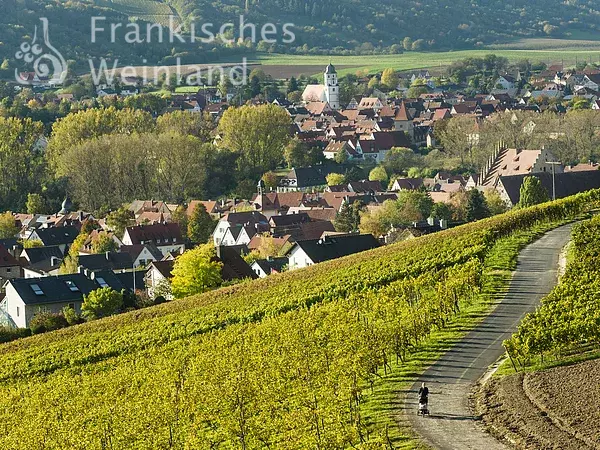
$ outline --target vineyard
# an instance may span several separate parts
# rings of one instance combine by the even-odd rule
[[[543,361],[545,355],[558,357],[575,347],[588,344],[597,345],[600,334],[600,266],[598,262],[600,255],[600,215],[575,226],[572,233],[573,256],[560,283],[542,302],[538,309],[525,317],[518,330],[511,339],[505,342],[505,346],[512,359],[522,367],[533,357],[538,357]]]
[[[179,23],[178,16],[169,5],[161,1],[153,0],[101,0],[96,4],[109,8],[126,15],[131,18],[135,18],[152,24],[158,23],[164,26],[169,26],[169,16],[173,16],[173,23],[176,27]]]
[[[443,329],[463,306],[469,304],[482,286],[484,259],[499,239],[542,223],[578,215],[600,201],[600,190],[496,217],[440,233],[283,274],[214,291],[202,295],[1,345],[0,349],[0,419],[3,427],[0,443],[3,449],[42,448],[96,449],[219,448],[390,448],[384,434],[364,420],[362,407],[373,383],[401,364],[435,330]]]

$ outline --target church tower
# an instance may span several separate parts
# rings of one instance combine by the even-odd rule
[[[325,89],[326,100],[329,104],[332,109],[337,110],[340,108],[339,99],[339,89],[337,73],[334,66],[330,63],[326,68],[324,75]]]

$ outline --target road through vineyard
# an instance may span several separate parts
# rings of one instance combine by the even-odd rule
[[[409,393],[405,406],[410,421],[413,426],[429,445],[440,450],[461,449],[479,449],[493,450],[508,448],[490,435],[484,432],[470,408],[468,398],[475,382],[480,379],[487,369],[504,351],[502,344],[516,329],[524,314],[534,309],[541,299],[550,292],[556,283],[559,254],[570,238],[571,224],[549,232],[540,239],[524,249],[519,256],[517,268],[505,297],[499,305],[477,328],[462,339],[427,371],[421,379],[412,389],[417,390],[421,381],[428,383],[430,390],[430,402],[431,416],[424,418],[416,415],[416,392]]]

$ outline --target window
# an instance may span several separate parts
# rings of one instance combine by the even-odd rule
[[[17,307],[16,310],[16,316],[19,317],[20,311],[20,307]]]
[[[44,293],[38,284],[33,284],[30,286],[34,293],[38,296],[44,295]]]
[[[73,281],[69,280],[65,281],[65,283],[72,293],[73,292],[78,292],[79,290],[79,289]]]
[[[109,287],[108,282],[107,284],[103,277],[97,277],[96,280],[98,283],[102,288]]]
[[[11,273],[11,268],[6,268],[6,273]]]
[[[69,303],[68,306],[68,308],[75,310],[75,304],[73,303]]]

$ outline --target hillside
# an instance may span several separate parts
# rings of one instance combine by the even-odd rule
[[[135,448],[343,448],[381,448],[382,430],[363,420],[361,407],[374,380],[390,373],[393,364],[402,364],[408,353],[426,339],[433,330],[444,328],[461,307],[470,303],[482,285],[482,261],[498,239],[518,230],[525,230],[541,222],[580,213],[598,201],[599,193],[594,191],[549,204],[510,213],[426,237],[260,280],[6,344],[0,347],[0,417],[5,428],[0,438],[1,448],[70,448],[74,449]]]
[[[259,26],[270,21],[279,27],[288,22],[295,23],[296,41],[290,44],[261,44],[257,50],[290,53],[350,54],[355,53],[392,52],[480,48],[487,45],[508,43],[515,39],[581,36],[594,36],[600,25],[600,8],[583,0],[562,1],[558,0],[526,0],[473,2],[465,0],[435,0],[424,2],[413,0],[389,0],[384,6],[364,0],[165,0],[4,0],[1,21],[0,59],[10,66],[15,65],[15,53],[21,43],[31,37],[40,17],[49,17],[51,41],[65,58],[87,68],[87,57],[117,59],[124,63],[141,63],[144,58],[151,64],[170,64],[179,55],[186,63],[199,63],[248,52],[246,47],[226,46],[217,43],[205,44],[158,43],[133,45],[123,42],[122,35],[112,44],[103,36],[95,44],[90,40],[91,16],[107,16],[106,23],[114,22],[125,23],[129,20],[168,24],[170,14],[187,26],[193,16],[197,24],[214,23],[216,27],[228,22],[239,23],[239,14],[245,14],[246,20]]]

